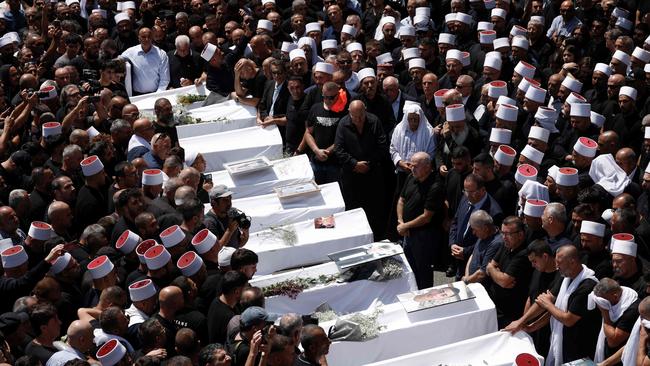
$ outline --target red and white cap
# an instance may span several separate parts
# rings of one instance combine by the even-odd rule
[[[51,225],[45,222],[39,221],[33,221],[30,226],[28,233],[28,236],[35,240],[46,241],[50,239],[52,235],[53,231]]]
[[[489,83],[488,92],[488,96],[496,99],[500,97],[501,96],[506,96],[508,92],[507,90],[507,86],[506,82],[498,80]]]
[[[579,93],[581,92],[583,85],[581,82],[569,75],[565,78],[561,84],[561,85],[574,92]]]
[[[555,180],[557,185],[568,187],[577,186],[579,183],[579,179],[578,170],[574,168],[568,167],[559,168],[555,176]]]
[[[502,60],[501,55],[499,52],[493,51],[492,52],[488,52],[485,56],[483,67],[489,67],[493,69],[498,70],[500,71],[502,67]]]
[[[92,176],[101,172],[104,168],[103,164],[97,155],[92,155],[82,160],[80,164],[81,166],[83,175],[87,177]]]
[[[128,254],[132,252],[137,247],[138,243],[142,240],[140,236],[133,232],[127,229],[120,235],[116,242],[115,246],[118,250],[124,254]]]
[[[22,245],[16,245],[4,250],[0,255],[3,268],[14,268],[20,266],[28,261],[28,256]]]
[[[516,356],[514,363],[513,362],[512,366],[540,366],[540,363],[538,359],[533,355],[529,353],[521,353]]]
[[[217,237],[211,232],[207,228],[200,231],[193,237],[191,242],[193,246],[195,251],[200,254],[203,254],[209,251],[217,242]]]
[[[575,117],[583,117],[590,118],[591,114],[591,104],[587,103],[570,103],[570,116]]]
[[[113,338],[108,341],[101,346],[98,350],[96,354],[97,359],[102,366],[113,366],[119,363],[122,359],[126,355],[127,351],[126,347],[120,343],[117,339]]]
[[[161,185],[163,184],[163,174],[161,170],[159,169],[145,169],[142,173],[142,185],[152,186]]]
[[[189,277],[194,275],[200,270],[203,265],[203,261],[199,255],[192,251],[188,251],[181,256],[177,262],[177,266],[183,275],[184,276]]]
[[[492,30],[494,29],[494,24],[490,22],[484,21],[479,21],[477,27],[477,31],[481,31]],[[472,2],[474,1],[470,0],[470,2]],[[477,1],[481,1],[479,0],[474,0]]]
[[[507,18],[507,14],[505,10],[500,8],[493,8],[491,12],[491,17],[497,17],[501,18],[505,20]]]
[[[535,199],[529,199],[531,200],[526,200],[523,211],[524,215],[537,218],[541,218],[546,207],[548,203],[547,201]]]
[[[575,152],[583,156],[588,158],[592,158],[596,156],[598,146],[596,142],[590,138],[584,137],[580,137],[576,142],[573,148]]]
[[[114,269],[114,265],[106,255],[103,255],[96,258],[90,262],[87,266],[87,268],[90,272],[93,279],[100,279],[104,277],[110,273]]]
[[[503,166],[512,166],[514,162],[516,155],[516,151],[511,147],[507,145],[500,145],[496,152],[493,159]]]
[[[528,180],[533,180],[534,182],[537,178],[538,170],[531,165],[527,164],[521,164],[517,169],[515,174],[515,178],[516,182],[522,185]]]
[[[54,85],[45,85],[45,83],[40,87],[39,91],[43,93],[47,93],[47,97],[40,98],[41,101],[45,101],[55,99],[58,95],[56,88]]]
[[[159,269],[163,267],[171,260],[171,256],[164,246],[160,245],[154,245],[145,252],[145,258],[146,264],[148,269],[153,270]]]
[[[376,78],[375,72],[373,68],[363,68],[357,72],[357,76],[360,83],[361,82],[366,78],[369,77]]]
[[[522,92],[526,93],[531,85],[541,86],[539,82],[531,78],[525,77],[524,76],[517,86],[518,90],[522,91]]]
[[[456,41],[456,36],[452,34],[446,33],[440,33],[439,37],[438,38],[438,44],[444,44],[455,45]]]
[[[634,236],[632,234],[624,233],[613,234],[610,242],[611,254],[621,254],[636,257],[637,253],[637,245],[634,240]]]
[[[471,61],[471,57],[470,53],[466,51],[462,51],[461,53],[462,57],[461,64],[462,62],[463,67],[467,67],[470,66]]]
[[[631,62],[631,56],[626,53],[622,51],[618,50],[616,50],[612,56],[613,59],[617,59],[618,60],[627,66],[630,66]]]
[[[479,36],[480,44],[487,44],[492,45],[497,36],[496,31],[489,29],[487,30],[483,30],[479,32]]]
[[[498,38],[493,41],[493,46],[494,50],[497,50],[501,48],[510,48],[510,42],[508,38],[506,37],[501,37],[503,38]]]
[[[512,38],[511,45],[513,47],[522,48],[520,49],[528,50],[529,48],[529,42],[527,38],[520,36],[516,36]]]
[[[138,281],[132,284],[128,287],[129,293],[130,298],[132,302],[140,301],[148,299],[156,295],[157,291],[151,279],[143,279],[145,280]]]
[[[490,133],[489,142],[494,143],[508,145],[506,144],[510,144],[511,140],[512,132],[511,130],[493,127]]]
[[[55,261],[52,265],[49,272],[48,273],[52,275],[55,275],[61,272],[66,269],[72,257],[70,253],[66,252],[55,260]]]
[[[161,232],[160,237],[161,241],[165,248],[170,248],[175,246],[182,242],[185,238],[185,234],[179,225],[174,225],[170,227]]]
[[[531,85],[526,92],[525,97],[525,98],[540,104],[545,102],[546,97],[546,90],[540,87],[533,85]]]
[[[514,105],[506,104],[501,104],[498,108],[496,114],[496,118],[507,121],[513,122],[517,121],[518,109],[519,108]]]
[[[565,101],[565,103],[571,104],[580,103],[587,103],[586,98],[585,98],[581,95],[575,92],[571,92],[567,97]]]
[[[387,52],[387,53],[382,54],[377,56],[376,59],[377,65],[392,65],[393,61],[394,61],[391,54]]]
[[[649,63],[650,61],[650,52],[642,48],[638,47],[636,47],[631,55],[644,63]]]
[[[606,118],[602,115],[596,112],[592,111],[591,110],[590,117],[591,123],[597,127],[600,128],[604,125]]]
[[[440,89],[435,92],[434,93],[434,99],[436,107],[437,108],[443,108],[444,106],[443,98],[444,94],[450,89]]]
[[[454,105],[447,106],[446,109],[446,121],[450,122],[461,121],[466,121],[466,118],[464,105],[460,104],[452,104]]]
[[[511,28],[510,35],[514,37],[514,36],[518,36],[527,37],[527,29],[521,26],[517,25],[516,25]]]
[[[627,86],[622,86],[619,92],[619,96],[623,95],[628,97],[633,100],[636,101],[637,97],[637,91],[635,88]]]
[[[519,61],[519,62],[515,67],[514,71],[516,72],[523,77],[526,77],[532,79],[534,76],[536,69],[534,66],[528,63],[523,61]],[[514,38],[513,41],[514,43]]]
[[[123,21],[130,21],[130,18],[128,13],[126,12],[123,12],[116,14],[114,17],[115,24],[118,24]],[[106,16],[103,16],[103,18],[106,18]]]
[[[538,150],[537,149],[530,145],[526,145],[522,150],[520,154],[522,155],[531,161],[539,165],[542,161],[544,156],[544,153]]]
[[[604,74],[609,77],[612,73],[612,70],[610,66],[604,63],[597,63],[594,68],[594,72],[599,72]]]
[[[531,138],[539,140],[547,143],[550,136],[550,131],[541,127],[535,126],[531,126],[530,132],[529,133],[528,138]]]
[[[58,122],[47,122],[42,125],[42,135],[43,137],[56,136],[61,134],[62,132],[62,125]]]
[[[604,237],[606,225],[592,221],[589,221],[583,220],[581,224],[580,234],[587,234],[594,235],[600,237]]]
[[[420,56],[420,50],[416,47],[410,47],[412,48],[407,48],[402,50],[402,56],[405,61],[408,60],[415,58],[419,58]]]
[[[141,264],[146,264],[145,255],[146,251],[152,247],[156,245],[160,245],[153,239],[147,239],[138,244],[135,250],[139,260]]]
[[[214,55],[217,51],[217,46],[211,43],[207,43],[201,53],[201,58],[208,62],[212,59]]]

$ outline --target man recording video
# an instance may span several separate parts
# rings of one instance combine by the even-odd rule
[[[239,248],[246,244],[249,238],[250,218],[245,215],[242,211],[232,207],[232,192],[228,190],[225,185],[216,185],[209,193],[211,209],[205,216],[204,221],[205,226],[213,233],[217,236],[220,247],[227,246]]]

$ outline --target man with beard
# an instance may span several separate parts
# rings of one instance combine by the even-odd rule
[[[98,71],[100,67],[98,59],[99,59],[99,55],[100,43],[98,39],[94,37],[86,37],[83,42],[84,52],[71,60],[70,65],[74,66],[78,70],[79,74],[83,74],[83,70],[89,70]]]
[[[467,124],[465,110],[463,104],[454,104],[446,107],[446,121],[443,125],[442,132],[442,138],[437,148],[436,159],[436,165],[439,170],[444,166],[447,170],[451,165],[451,154],[457,146],[464,146],[469,149],[471,156],[477,155],[480,151],[482,145],[480,141],[480,137],[477,131],[472,127]]]
[[[367,112],[377,116],[382,116],[380,121],[384,134],[390,134],[396,124],[392,108],[386,97],[378,92],[378,83],[373,69],[369,68],[366,68],[359,71],[357,75],[359,79],[361,93],[358,98],[366,107]]]
[[[177,122],[174,117],[173,107],[168,99],[164,98],[160,98],[155,101],[154,110],[156,117],[154,124],[155,132],[158,133],[163,133],[171,138],[172,146],[178,146],[178,137],[176,129]],[[158,168],[162,168],[162,165]]]
[[[96,223],[102,217],[109,214],[107,205],[106,188],[107,178],[104,166],[98,157],[96,155],[86,158],[81,162],[82,172],[85,178],[85,184],[81,188],[78,195],[75,210],[75,216],[80,227],[84,228],[89,225]]]
[[[127,13],[120,13],[115,16],[116,30],[116,34],[112,37],[115,41],[117,48],[118,53],[121,53],[125,51],[129,48],[134,46],[138,44],[138,39],[133,29],[133,25],[131,20]]]
[[[608,79],[611,75],[612,71],[608,64],[601,63],[597,63],[592,74],[592,89],[588,90],[583,95],[592,106],[592,111],[599,113],[602,113],[604,105],[608,98],[607,91],[607,83]]]
[[[643,130],[636,106],[637,94],[637,89],[626,86],[622,86],[619,91],[618,100],[620,111],[615,117],[611,129],[617,133],[622,147],[629,147],[634,149],[636,153],[641,153],[640,148],[643,138]]]

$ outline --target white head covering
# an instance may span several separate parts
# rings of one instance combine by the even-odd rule
[[[622,193],[631,182],[627,174],[615,161],[611,154],[605,154],[597,157],[593,160],[589,171],[589,175],[594,182],[602,187],[614,197],[615,197]]]
[[[301,37],[298,41],[298,47],[300,48],[305,45],[306,45],[310,46],[311,50],[311,59],[312,65],[316,64],[317,63],[321,60],[317,52],[317,47],[316,43],[314,39],[310,37]]]
[[[358,51],[363,52],[363,47],[361,44],[361,43],[356,42],[352,42],[346,46],[346,50],[351,53],[351,52]]]
[[[396,127],[391,139],[391,146],[396,147],[398,152],[403,160],[410,160],[413,151],[410,147],[414,144],[416,147],[416,151],[426,151],[432,139],[434,132],[425,115],[424,112],[420,106],[416,104],[405,104],[403,110],[403,117]],[[418,114],[419,118],[419,125],[413,136],[406,138],[406,134],[410,129],[408,121],[408,114]]]
[[[548,130],[552,133],[556,133],[559,132],[555,125],[559,112],[553,108],[543,107],[539,107],[534,117],[536,121],[540,124],[540,126]]]

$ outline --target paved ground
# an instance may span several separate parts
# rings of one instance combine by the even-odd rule
[[[434,271],[434,286],[436,286],[453,282],[453,277],[449,278],[446,277],[444,272],[442,271]]]

